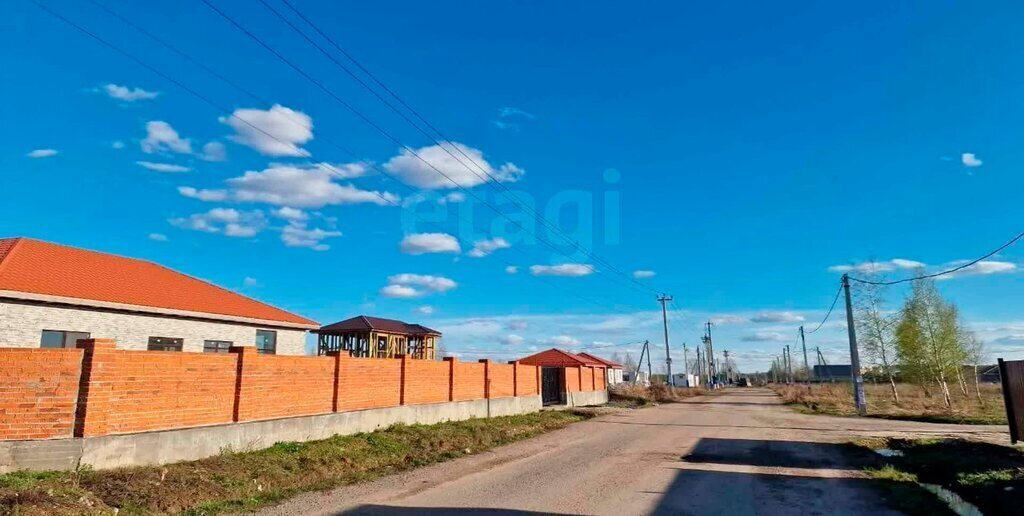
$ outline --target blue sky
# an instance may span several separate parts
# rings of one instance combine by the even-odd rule
[[[655,295],[540,228],[555,249],[527,238],[508,219],[533,223],[503,192],[528,200],[581,244],[626,273],[654,271],[635,281],[675,296],[672,329],[673,353],[699,340],[701,321],[718,320],[716,349],[731,349],[744,369],[763,368],[795,335],[795,327],[820,321],[836,289],[839,265],[898,259],[920,262],[933,269],[986,252],[1020,231],[1021,137],[1024,40],[1014,24],[1022,6],[934,2],[917,7],[881,2],[844,6],[823,2],[787,7],[740,3],[688,6],[667,2],[624,8],[613,2],[335,3],[294,0],[294,4],[458,146],[502,183],[486,184],[408,124],[260,5],[217,0],[216,5],[416,153],[405,151],[200,3],[99,1],[255,94],[259,101],[209,75],[87,2],[42,2],[210,99],[212,106],[77,31],[25,0],[8,3],[0,20],[0,66],[5,72],[0,166],[3,171],[0,234],[28,236],[153,260],[327,323],[361,313],[415,320],[445,330],[448,351],[508,358],[552,345],[605,352],[637,350],[621,343],[662,339]],[[1018,249],[1010,248],[979,269],[940,284],[998,356],[1019,357],[1024,341]],[[836,324],[814,335],[832,361],[842,361],[846,330]],[[456,189],[419,161],[418,154],[466,188]],[[913,273],[903,261],[888,264],[891,278]],[[476,197],[495,205],[509,218],[499,217]]]

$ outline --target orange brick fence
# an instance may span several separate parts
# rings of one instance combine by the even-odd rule
[[[540,368],[519,363],[499,364],[485,360],[467,364],[451,357],[441,361],[412,360],[407,357],[390,359],[354,358],[336,353],[325,357],[260,355],[254,347],[233,347],[229,354],[119,350],[110,339],[79,340],[79,349],[42,349],[0,348],[0,440],[90,437],[372,409],[456,401],[540,395]],[[593,391],[605,389],[603,368],[574,368],[570,390]]]

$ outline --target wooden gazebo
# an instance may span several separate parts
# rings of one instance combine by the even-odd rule
[[[403,354],[416,359],[434,360],[437,341],[441,338],[441,333],[421,325],[408,323],[401,321],[361,315],[325,326],[311,332],[318,335],[318,354],[322,355],[332,351],[347,351],[355,357],[389,358]]]

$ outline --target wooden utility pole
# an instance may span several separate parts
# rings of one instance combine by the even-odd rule
[[[844,291],[847,317],[847,321],[851,362],[851,376],[853,383],[855,405],[858,415],[866,415],[866,401],[864,396],[863,379],[860,369],[859,353],[857,343],[853,311],[848,274],[843,274],[842,279],[842,286]]]
[[[729,354],[728,350],[723,350],[724,358],[724,366],[726,370],[726,383],[730,383],[732,379],[732,369],[730,365],[729,358]]]
[[[662,294],[657,297],[657,299],[661,304],[663,315],[664,341],[665,346],[667,375],[667,383],[670,385],[674,385],[674,381],[672,377],[671,360],[669,340],[666,303],[674,299],[670,296]]]
[[[714,358],[712,334],[712,322],[709,320],[706,324],[706,333],[702,340],[706,347],[704,355],[705,359],[707,362],[707,376],[709,385],[711,384],[712,380],[715,376]]]
[[[687,387],[692,387],[690,384],[690,368],[688,360],[688,350],[685,342],[683,343],[684,359],[684,372],[686,384]]]

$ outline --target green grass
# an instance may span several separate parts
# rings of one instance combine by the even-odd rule
[[[901,451],[903,456],[882,458],[884,466],[865,470],[871,478],[908,481],[914,477],[921,482],[941,485],[978,507],[985,515],[1020,514],[1024,501],[1024,454],[1020,449],[1008,446],[958,439],[904,439],[891,438],[866,440],[857,443],[866,449],[888,448]]]
[[[100,471],[83,470],[76,472],[18,472],[0,476],[0,515],[87,514],[111,514],[116,507],[119,515],[186,514],[197,516],[250,510],[283,500],[302,492],[328,489],[459,457],[538,435],[587,418],[586,414],[569,411],[546,411],[532,414],[426,425],[400,425],[378,431],[302,443],[282,442],[260,451],[225,451],[218,456],[196,461],[161,466],[128,468]]]

